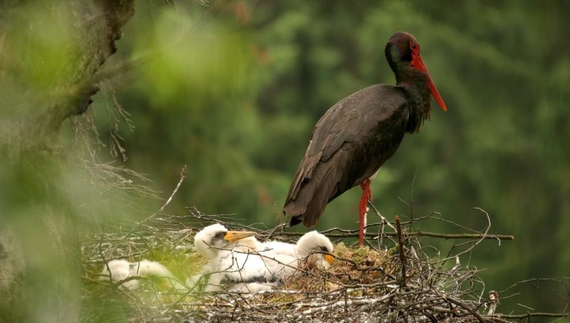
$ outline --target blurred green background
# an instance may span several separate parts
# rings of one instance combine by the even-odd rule
[[[216,11],[194,1],[137,1],[135,15],[126,26],[116,54],[105,64],[111,68],[133,60],[127,72],[104,83],[87,115],[78,118],[93,119],[97,128],[99,158],[144,174],[165,199],[173,189],[183,165],[189,165],[188,177],[166,212],[185,215],[184,206],[194,206],[206,214],[231,213],[270,228],[283,220],[281,208],[294,173],[308,143],[314,124],[329,107],[349,94],[371,84],[396,82],[384,56],[384,45],[393,31],[410,31],[421,44],[423,58],[449,110],[444,112],[434,103],[431,119],[425,123],[419,134],[407,136],[395,156],[386,163],[372,185],[377,208],[390,220],[396,215],[409,216],[412,198],[415,217],[438,211],[442,217],[474,229],[484,229],[487,219],[472,207],[481,207],[491,214],[492,232],[515,235],[514,242],[484,241],[471,258],[470,265],[486,269],[482,274],[488,289],[501,290],[518,281],[536,277],[569,276],[570,262],[570,27],[570,1],[316,1],[238,0],[217,4]],[[80,216],[145,217],[164,202],[145,199],[133,203],[148,207],[146,212],[117,200],[107,205],[110,197],[67,174],[73,196],[90,197],[74,203]],[[48,61],[29,67],[29,82],[39,89],[57,69],[57,59],[67,54],[58,43],[58,37],[73,37],[72,28],[59,20],[26,44],[40,44],[26,55],[47,54]],[[359,189],[353,189],[329,205],[316,229],[339,227],[356,229]],[[560,311],[566,304],[549,289],[529,287],[510,304],[507,300],[501,311],[527,312],[517,302],[541,311]],[[72,130],[73,120],[62,130],[64,143],[85,154],[83,143]],[[439,221],[419,223],[419,230],[452,233],[460,231]],[[454,242],[429,241],[446,251]],[[114,147],[119,144],[126,152],[126,162]],[[10,116],[20,113],[15,110],[4,110]],[[146,184],[127,174],[136,184]]]

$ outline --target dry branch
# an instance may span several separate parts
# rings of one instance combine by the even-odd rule
[[[158,211],[152,214],[146,218],[136,224],[127,235],[127,237],[133,232],[137,230],[140,226],[144,224],[153,218],[159,213],[162,213],[166,207],[172,200],[175,195],[178,191],[182,183],[186,177],[188,169],[186,165],[184,165],[182,169],[180,174],[180,178],[176,186],[171,194],[167,200],[161,207]]]
[[[502,314],[501,317],[507,319],[522,319],[534,317],[540,317],[557,318],[561,318],[570,317],[570,313],[557,313],[537,312],[530,312],[526,314],[517,314],[519,315],[511,314]]]
[[[513,241],[515,236],[502,234],[479,234],[465,233],[449,234],[419,231],[405,233],[407,237],[425,237],[440,238],[448,240],[449,239],[463,239],[476,240],[480,239],[491,240],[502,240]],[[347,238],[358,237],[358,230],[342,230],[344,233],[327,233],[328,238]],[[281,236],[298,237],[304,234],[301,232],[281,232],[271,235],[274,236]],[[377,239],[379,234],[372,233],[366,233],[365,237],[369,239]],[[397,238],[397,233],[385,232],[384,231],[383,236],[393,238]],[[373,224],[367,226],[367,228],[373,226]]]
[[[405,287],[406,281],[406,258],[404,254],[403,236],[402,229],[399,216],[396,216],[395,221],[396,221],[397,235],[398,247],[401,265],[401,272],[400,283],[401,287]]]

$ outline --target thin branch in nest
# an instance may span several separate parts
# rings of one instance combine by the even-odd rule
[[[484,213],[486,217],[487,221],[487,227],[486,227],[484,232],[481,237],[472,244],[472,246],[467,249],[452,256],[446,257],[448,258],[443,259],[444,262],[450,259],[454,259],[464,254],[472,252],[475,247],[481,243],[484,239],[484,237],[488,235],[488,232],[491,226],[491,222],[489,214],[484,210],[480,208],[476,207],[474,209],[478,210]],[[455,246],[449,251],[451,252]],[[500,242],[500,239],[496,239],[499,240]]]
[[[406,236],[411,237],[429,237],[447,239],[473,239],[496,240],[514,240],[513,235],[495,234],[467,234],[463,233],[455,234],[448,234],[420,231],[415,232],[410,232],[406,233]],[[332,230],[323,230],[322,233],[326,233],[327,237],[332,238],[358,238],[358,230],[341,230],[337,230],[346,233],[327,233]],[[281,232],[273,234],[276,236],[300,237],[304,234],[301,232]],[[374,233],[367,233],[365,236],[372,239],[377,239],[378,235]],[[387,232],[383,234],[388,237],[397,238],[397,232],[391,233]]]
[[[172,200],[174,196],[178,191],[182,183],[186,177],[187,175],[188,169],[186,165],[184,165],[181,171],[179,182],[177,184],[175,188],[167,200],[161,207],[158,211],[150,215],[150,216],[139,222],[132,228],[126,236],[127,238],[132,233],[135,231],[142,225],[153,218],[159,213],[162,213],[166,207]]]
[[[404,254],[403,235],[399,216],[396,216],[395,218],[397,230],[398,246],[401,265],[401,276],[400,285],[405,288],[406,280],[406,259]]]
[[[159,209],[158,213],[162,213],[167,205],[171,202],[174,196],[178,191],[182,183],[186,177],[187,176],[188,168],[186,165],[184,165],[181,171],[179,183],[178,181],[177,185],[172,193],[168,199],[163,206]]]
[[[196,207],[185,207],[188,212],[189,210],[189,216],[196,219],[202,220],[209,223],[226,223],[229,225],[234,224],[238,227],[243,226],[242,222],[246,220],[242,218],[236,218],[234,214],[224,214],[212,215],[200,212]]]
[[[410,212],[410,217],[409,215],[410,220],[409,222],[410,228],[409,226],[410,231],[413,227],[414,219],[414,187],[417,176],[417,168],[411,183],[410,202],[406,202],[404,199],[399,196],[398,197],[399,200],[409,208]]]
[[[379,248],[381,245],[382,247],[383,238],[385,235],[385,225],[387,225],[395,232],[397,231],[395,227],[385,218],[383,217],[372,202],[372,201],[368,200],[367,202],[369,206],[381,220],[379,228],[377,238]],[[365,229],[372,226],[373,225],[366,225]]]
[[[480,323],[486,323],[486,320],[474,309],[470,306],[463,302],[459,300],[449,297],[444,298],[449,302],[459,306],[465,310],[470,314],[474,315]]]
[[[385,224],[389,226],[394,232],[397,232],[397,229],[383,216],[380,213],[373,203],[369,200],[368,199],[368,204],[369,206],[382,221],[381,222],[382,225]]]
[[[501,317],[509,319],[521,319],[535,317],[542,317],[557,318],[561,318],[570,317],[570,312],[564,313],[558,313],[538,312],[529,312],[525,314],[501,314]]]

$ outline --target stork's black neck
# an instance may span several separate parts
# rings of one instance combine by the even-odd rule
[[[428,83],[428,75],[424,72],[417,69],[411,66],[401,68],[396,72],[397,86],[403,88],[406,92],[408,96],[409,116],[406,131],[411,133],[418,132],[424,120],[429,119],[431,110],[431,94]]]

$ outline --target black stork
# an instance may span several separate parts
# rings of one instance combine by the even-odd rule
[[[320,119],[314,128],[312,137],[292,181],[282,212],[291,215],[290,226],[302,223],[309,228],[317,223],[327,204],[351,188],[360,185],[363,191],[359,207],[360,224],[359,229],[359,242],[362,247],[364,232],[364,219],[367,208],[367,201],[372,199],[370,179],[395,152],[399,146],[405,133],[418,132],[424,120],[429,118],[431,110],[430,93],[445,112],[447,109],[421,58],[419,44],[411,34],[404,32],[396,32],[389,39],[385,48],[385,54],[388,62],[396,77],[396,86],[381,84],[372,85],[348,96],[331,107]]]

